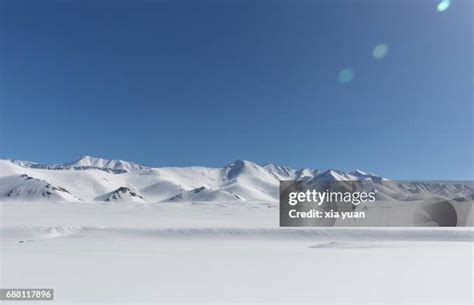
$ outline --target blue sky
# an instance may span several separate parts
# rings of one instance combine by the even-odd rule
[[[261,163],[271,162],[296,167],[361,169],[400,179],[473,179],[473,1],[452,0],[449,9],[443,12],[436,11],[437,1],[220,1],[148,1],[1,1],[0,60],[1,76],[0,157],[56,163],[72,160],[83,154],[130,160],[152,166],[187,165],[222,166],[235,159],[246,159]],[[382,42],[389,45],[389,52],[383,59],[375,59],[372,55],[374,47]],[[338,81],[338,73],[343,69],[351,69],[355,75],[351,82],[344,84]]]

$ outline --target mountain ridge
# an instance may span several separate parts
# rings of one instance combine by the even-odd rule
[[[220,168],[196,166],[186,167],[147,167],[136,163],[120,160],[111,160],[87,156],[83,156],[77,160],[59,165],[45,165],[34,162],[6,159],[0,160],[0,201],[17,200],[31,201],[42,200],[58,201],[155,203],[164,202],[218,202],[241,203],[277,203],[279,199],[279,185],[281,180],[318,181],[360,181],[378,185],[381,198],[401,200],[414,200],[430,195],[449,197],[454,195],[473,198],[474,190],[467,187],[457,187],[441,184],[433,186],[418,182],[404,183],[389,180],[381,176],[358,170],[347,172],[336,169],[325,170],[304,168],[296,170],[289,167],[272,164],[261,165],[247,160],[236,160]],[[26,181],[25,176],[31,178]],[[32,183],[31,179],[37,182]]]
[[[99,169],[116,173],[120,173],[127,172],[149,168],[149,167],[132,162],[118,159],[107,159],[98,157],[94,157],[87,155],[82,155],[81,157],[75,160],[63,163],[64,164],[54,164],[50,165],[29,161],[10,159],[4,159],[6,160],[23,167],[31,168],[46,169],[54,169],[58,170],[65,169]]]

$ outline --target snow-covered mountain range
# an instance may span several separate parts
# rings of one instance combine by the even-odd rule
[[[12,159],[6,160],[23,167],[41,169],[58,169],[62,170],[67,169],[98,169],[110,172],[117,173],[122,173],[134,171],[143,169],[147,169],[149,167],[144,166],[131,162],[120,160],[110,160],[88,156],[83,156],[76,160],[71,162],[67,162],[63,164],[48,165],[40,164],[35,162],[15,160]]]
[[[260,203],[277,203],[279,195],[279,180],[329,181],[366,181],[377,185],[378,195],[380,199],[415,200],[422,199],[427,196],[439,196],[451,198],[474,198],[473,187],[460,184],[428,183],[415,182],[409,183],[402,183],[389,180],[380,176],[357,170],[349,173],[334,169],[324,170],[305,169],[295,170],[288,167],[269,164],[262,166],[249,161],[237,160],[221,168],[198,167],[170,167],[152,168],[121,160],[109,160],[87,156],[83,156],[78,160],[59,165],[46,165],[28,161],[8,160],[0,160],[0,201],[11,201],[99,202],[108,203],[118,202],[149,203],[173,202]]]

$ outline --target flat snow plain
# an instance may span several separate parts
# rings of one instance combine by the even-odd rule
[[[1,219],[1,271],[0,286],[4,288],[55,288],[55,301],[50,304],[145,303],[225,304],[229,303],[332,304],[473,304],[473,229],[343,228],[278,229],[278,205],[230,205],[175,203],[146,206],[121,204],[111,205],[92,203],[0,203]]]

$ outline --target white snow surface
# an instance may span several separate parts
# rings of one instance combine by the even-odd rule
[[[466,228],[447,229],[437,228],[412,229],[408,228],[278,228],[278,210],[276,206],[229,205],[179,203],[148,206],[132,203],[116,205],[65,202],[44,204],[33,202],[3,202],[0,206],[1,215],[0,236],[0,287],[46,287],[55,289],[55,301],[47,304],[137,304],[142,302],[157,304],[233,304],[237,303],[284,304],[470,304],[472,300],[473,230]]]

